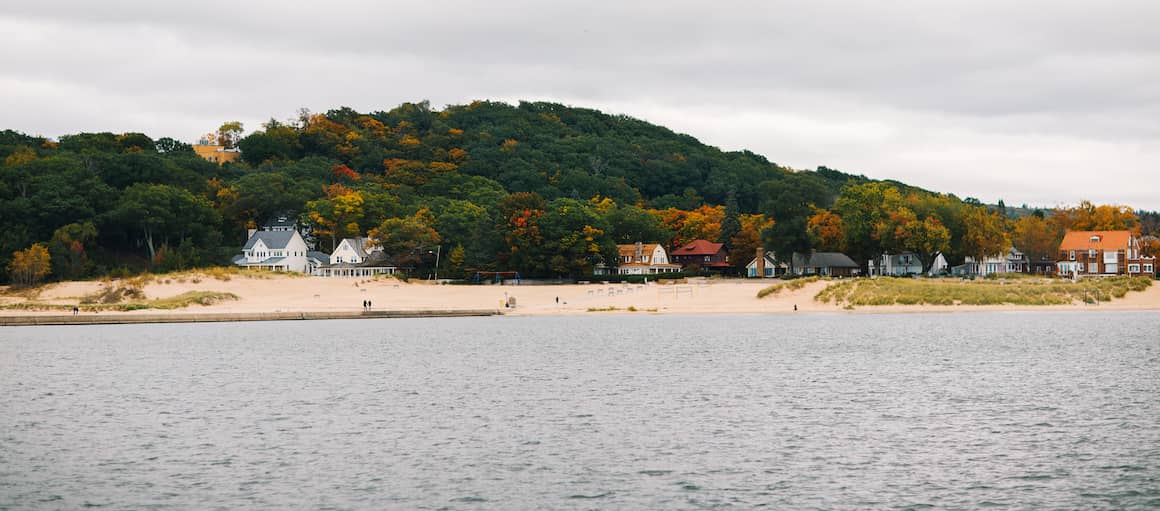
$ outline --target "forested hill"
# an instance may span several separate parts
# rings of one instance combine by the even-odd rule
[[[48,280],[224,264],[239,251],[247,228],[256,227],[276,213],[294,212],[324,252],[344,237],[371,234],[402,267],[429,268],[431,247],[443,247],[447,275],[473,269],[513,269],[528,275],[584,275],[598,262],[616,257],[615,243],[660,242],[670,247],[696,238],[728,243],[735,264],[744,265],[759,244],[787,251],[812,248],[844,248],[861,261],[886,247],[854,238],[873,233],[842,229],[841,194],[852,186],[882,186],[911,202],[890,203],[871,193],[876,208],[909,206],[919,223],[934,215],[952,216],[951,209],[911,203],[925,197],[962,207],[960,199],[825,169],[793,172],[749,151],[725,152],[685,135],[633,118],[555,104],[478,102],[437,111],[424,102],[404,104],[388,111],[361,113],[345,108],[285,121],[271,120],[247,136],[238,123],[225,123],[214,136],[223,145],[241,150],[241,161],[220,166],[198,157],[188,143],[138,134],[88,133],[61,136],[59,142],[10,131],[0,132],[0,223],[0,263],[8,267],[16,252],[40,245],[52,256]],[[851,212],[862,206],[851,198],[844,205]]]
[[[535,192],[546,199],[608,197],[620,204],[637,204],[643,200],[649,207],[693,209],[704,204],[724,204],[732,191],[742,212],[757,213],[762,203],[757,184],[784,176],[789,171],[750,151],[724,152],[686,135],[630,117],[550,103],[521,102],[518,106],[494,102],[480,102],[433,111],[424,103],[402,105],[388,112],[360,113],[347,108],[329,111],[322,117],[304,117],[291,126],[269,122],[263,132],[246,137],[239,144],[246,162],[255,167],[269,161],[290,161],[316,155],[338,161],[361,173],[384,174],[391,182],[412,187],[427,196],[433,179],[439,186],[481,176],[495,182],[508,192]],[[851,176],[824,169],[817,174],[835,193]]]

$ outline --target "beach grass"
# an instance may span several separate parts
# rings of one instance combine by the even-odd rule
[[[775,295],[783,291],[792,291],[800,289],[809,284],[823,279],[823,277],[817,276],[798,278],[775,284],[764,288],[758,291],[757,298],[764,298],[770,295]]]
[[[613,306],[607,307],[593,307],[587,308],[587,312],[610,312],[621,311],[621,310],[629,312],[657,312],[657,308],[647,308],[643,309],[632,306],[623,309]]]
[[[1132,291],[1143,291],[1152,284],[1152,280],[1144,277],[1112,277],[1081,280],[1077,282],[1062,279],[1034,278],[958,280],[946,279],[918,279],[882,277],[871,279],[859,279],[832,284],[817,294],[815,300],[824,303],[834,303],[845,307],[887,305],[1060,305],[1081,302],[1092,303],[1110,301],[1115,298],[1122,298]]]
[[[214,291],[189,291],[170,297],[151,300],[135,300],[111,302],[82,302],[78,307],[85,312],[108,311],[126,312],[131,311],[143,311],[143,309],[159,309],[165,311],[197,305],[213,305],[219,302],[239,299],[237,294]],[[71,312],[74,306],[65,304],[48,304],[36,301],[22,301],[0,307],[7,309],[16,309],[16,311],[52,311]]]
[[[84,302],[77,306],[80,310],[88,312],[97,311],[128,311],[153,309],[160,310],[170,310],[183,308],[195,305],[207,306],[226,301],[239,300],[238,296],[232,293],[209,291],[190,291],[176,296],[151,300],[135,299],[127,301],[105,302],[96,301]],[[70,304],[48,303],[33,301],[25,301],[5,305],[0,308],[11,310],[46,311],[54,311],[71,312],[74,306]]]

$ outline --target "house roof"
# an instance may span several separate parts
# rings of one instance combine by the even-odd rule
[[[773,252],[767,251],[763,256],[765,260],[767,266],[771,267],[774,266],[786,266],[783,264],[779,264],[776,260]],[[754,256],[747,265],[747,267],[755,267],[758,259]]]
[[[1125,230],[1121,231],[1068,231],[1060,245],[1060,250],[1086,250],[1090,249],[1111,250],[1125,249],[1129,247],[1131,236],[1130,231]]]
[[[368,254],[366,247],[369,241],[369,239],[365,237],[356,237],[352,238],[345,238],[341,241],[348,244],[358,256],[361,259],[365,259]]]
[[[851,268],[857,268],[860,266],[846,255],[838,252],[815,252],[807,256],[803,254],[794,254],[794,260],[795,266],[807,268],[844,267]]]
[[[277,264],[281,263],[286,257],[276,257],[268,258],[264,260],[258,262],[252,263],[247,263],[243,256],[241,260],[235,258],[235,264],[243,266],[263,266]]]
[[[329,268],[379,268],[383,267],[390,268],[398,266],[392,261],[381,251],[371,251],[368,255],[361,263],[339,263],[324,265]]]
[[[636,244],[618,244],[619,255],[623,257],[636,255]],[[654,250],[661,245],[654,243],[650,243],[648,244],[642,244],[641,248],[642,250],[642,255],[651,255]]]
[[[274,249],[283,249],[287,247],[289,243],[297,233],[293,230],[285,231],[273,231],[261,230],[254,233],[247,241],[243,248],[245,250],[251,249],[259,239],[267,248]]]
[[[324,261],[329,262],[330,256],[324,252],[318,251],[307,251],[307,257],[315,259],[319,261]]]
[[[684,245],[673,250],[671,255],[676,256],[703,256],[707,255],[711,256],[717,254],[723,247],[723,243],[715,243],[698,239]]]

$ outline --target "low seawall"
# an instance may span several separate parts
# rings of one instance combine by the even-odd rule
[[[74,316],[70,314],[11,316],[0,316],[0,326],[71,325],[165,323],[259,321],[320,320],[349,319],[466,317],[493,316],[503,314],[498,310],[477,309],[479,310],[416,310],[328,312],[275,312],[253,313],[159,313],[133,314],[112,312],[108,313],[86,313]]]

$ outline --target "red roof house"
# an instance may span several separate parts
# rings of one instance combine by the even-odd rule
[[[673,250],[670,254],[670,259],[674,262],[683,266],[695,265],[705,270],[724,270],[730,267],[728,256],[723,244],[710,242],[706,240],[695,240]]]

